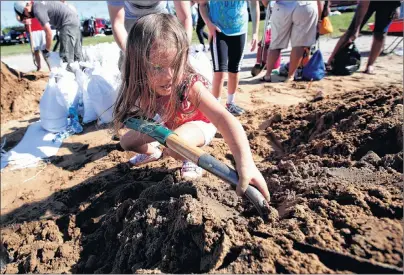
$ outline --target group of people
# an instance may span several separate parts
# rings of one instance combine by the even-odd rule
[[[120,65],[122,80],[114,111],[114,125],[118,131],[122,130],[124,122],[130,117],[138,116],[154,120],[165,125],[192,145],[201,147],[210,143],[218,129],[228,145],[234,157],[239,178],[237,191],[241,196],[250,184],[256,186],[268,201],[270,197],[266,182],[254,163],[248,140],[242,126],[235,116],[243,114],[244,110],[235,103],[235,94],[238,88],[240,70],[247,41],[248,17],[248,5],[246,0],[218,0],[174,1],[176,16],[169,14],[166,1],[149,0],[143,1],[107,1],[114,39],[121,50]],[[300,61],[305,47],[311,46],[316,40],[317,29],[323,12],[323,1],[291,1],[279,0],[274,5],[272,19],[272,37],[267,63],[267,73],[261,80],[270,82],[272,68],[282,49],[286,48],[290,40],[292,46],[291,58],[287,82],[291,80]],[[128,130],[120,139],[118,149],[137,152],[135,156],[129,160],[130,164],[136,166],[160,159],[164,155],[173,157],[183,161],[181,173],[184,177],[194,178],[201,177],[203,169],[168,149],[162,150],[155,144],[154,139],[134,130]],[[393,4],[389,5],[373,2],[361,1],[349,30],[339,41],[335,51],[345,43],[355,39],[361,27],[374,11],[376,14],[376,25],[371,53],[377,57],[381,50],[380,44],[384,39],[389,17],[391,22]],[[67,12],[60,2],[49,3],[35,2],[21,7],[16,4],[16,12],[23,18],[36,17],[46,31],[51,23],[62,33],[69,32],[69,37],[76,37],[76,31],[67,26],[76,26],[77,20],[72,12]],[[191,10],[191,4],[197,4],[201,19],[198,33],[203,37],[203,25],[206,24],[210,38],[210,48],[214,72],[213,83],[210,83],[195,71],[188,59],[193,28]],[[258,0],[250,0],[252,24],[251,51],[257,48],[260,14]],[[63,47],[68,47],[74,52],[66,51],[62,55],[68,62],[76,59],[75,49],[78,42],[74,38],[69,41],[64,41]],[[228,92],[226,106],[219,103],[222,92],[226,72],[228,76],[227,88]],[[50,51],[51,42],[46,35],[46,50]],[[367,72],[371,70],[374,59],[369,58]],[[72,22],[68,24],[61,20],[67,18]],[[332,65],[333,54],[328,62]],[[268,1],[263,0],[265,6]]]
[[[46,61],[49,54],[52,50],[52,42],[53,38],[52,27],[56,28],[58,39],[60,46],[59,54],[63,62],[70,63],[82,60],[82,49],[81,40],[80,21],[75,7],[64,1],[18,1],[14,3],[14,8],[18,21],[23,22],[26,26],[30,37],[31,49],[35,57],[35,62],[38,70],[41,70],[41,64],[40,53],[41,51]]]

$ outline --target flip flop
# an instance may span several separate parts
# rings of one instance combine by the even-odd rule
[[[258,80],[262,81],[260,82],[265,82],[269,83],[272,82],[270,78],[268,79],[264,78],[266,77],[264,76]]]

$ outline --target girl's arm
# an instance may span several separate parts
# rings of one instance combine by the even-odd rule
[[[216,35],[216,31],[221,32],[221,30],[215,25],[213,23],[210,19],[209,17],[208,8],[208,2],[210,1],[202,0],[198,0],[199,6],[199,10],[201,15],[209,30],[210,35],[213,37],[217,36]]]
[[[240,195],[244,194],[249,184],[252,184],[258,188],[265,198],[269,201],[270,197],[267,185],[264,178],[257,168],[253,160],[248,140],[244,130],[239,121],[224,108],[199,80],[190,89],[189,96],[189,100],[215,125],[224,138],[230,149],[235,159],[236,167],[239,177],[239,183],[237,187],[237,193]]]

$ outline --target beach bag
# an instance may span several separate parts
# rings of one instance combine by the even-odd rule
[[[324,17],[320,25],[319,31],[320,35],[322,35],[329,34],[333,32],[333,27],[331,22],[329,18],[330,17]]]
[[[318,49],[319,47],[319,40],[317,40],[317,44],[315,44],[310,47],[306,47],[304,48],[304,52],[301,60],[296,71],[294,76],[294,80],[304,80],[303,77],[303,69],[309,62],[311,58]],[[289,72],[289,63],[287,67],[288,69]]]
[[[354,43],[349,43],[343,48],[335,55],[334,60],[332,64],[332,74],[337,75],[350,75],[359,70],[361,62],[361,55]]]
[[[56,77],[51,77],[42,96],[40,100],[40,121],[42,128],[50,132],[56,133],[65,130],[67,126],[68,109],[64,98],[61,92],[59,87],[56,82]]]
[[[328,16],[330,11],[329,6],[329,1],[325,1],[324,4],[323,11],[321,17],[322,22],[321,22],[319,30],[319,34],[322,35],[329,34],[333,32],[333,27],[331,21]]]
[[[312,81],[318,81],[325,77],[326,72],[324,60],[321,52],[319,46],[315,52],[311,57],[306,65],[303,67],[302,72],[302,80]]]

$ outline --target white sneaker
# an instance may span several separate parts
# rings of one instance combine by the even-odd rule
[[[138,154],[130,159],[128,163],[134,166],[138,166],[160,159],[162,155],[162,151],[161,150],[156,148],[156,152],[150,155],[144,154]]]
[[[202,177],[203,171],[203,169],[199,167],[195,164],[192,162],[188,161],[184,161],[181,170],[181,175],[183,178],[194,179]]]

